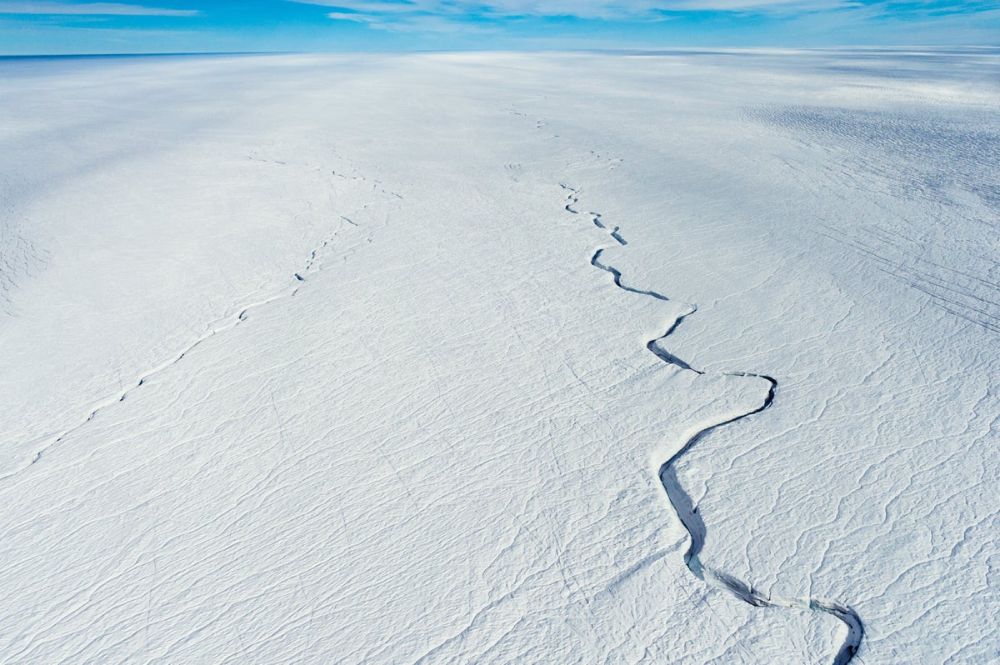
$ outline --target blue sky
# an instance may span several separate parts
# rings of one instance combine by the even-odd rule
[[[986,45],[1000,45],[1000,0],[617,0],[201,0],[0,0],[0,54],[37,54],[234,51],[364,51],[479,49],[649,48],[685,46]]]

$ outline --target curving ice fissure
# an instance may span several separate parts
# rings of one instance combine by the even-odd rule
[[[724,590],[742,601],[755,607],[777,607],[825,613],[839,620],[846,627],[846,636],[832,661],[833,665],[848,665],[858,651],[864,636],[864,624],[856,611],[843,603],[814,597],[804,598],[788,598],[763,593],[751,584],[725,572],[706,565],[700,560],[706,537],[706,526],[691,495],[684,489],[677,476],[676,463],[714,431],[763,412],[773,406],[778,390],[778,381],[769,375],[746,372],[726,372],[728,376],[751,378],[763,382],[766,392],[760,406],[697,431],[672,455],[659,466],[658,477],[668,499],[688,535],[690,543],[684,555],[685,564],[692,574],[710,586]],[[686,311],[678,316],[663,333],[647,341],[646,348],[664,362],[701,375],[706,373],[663,348],[661,342],[674,333],[686,317],[698,311],[696,305],[689,305]],[[668,302],[668,297],[656,291],[640,289],[624,283],[622,271],[600,260],[606,246],[595,248],[590,261],[591,265],[609,274],[615,286],[624,291]],[[623,246],[627,244],[618,227],[609,228],[604,222],[601,213],[589,212],[593,225],[608,233],[617,244]],[[579,202],[580,190],[560,182],[560,186],[567,194],[564,210],[570,214],[581,215],[576,206]]]

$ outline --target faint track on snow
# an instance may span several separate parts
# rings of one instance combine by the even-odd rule
[[[690,572],[710,586],[722,589],[744,602],[756,607],[778,607],[823,612],[842,622],[847,629],[847,636],[833,659],[833,665],[846,665],[854,658],[864,637],[864,626],[859,615],[850,607],[837,602],[813,597],[805,599],[788,598],[766,595],[746,582],[726,573],[704,565],[700,557],[706,539],[706,528],[694,500],[681,485],[677,476],[676,464],[701,441],[714,431],[764,411],[773,406],[779,383],[771,376],[746,372],[727,372],[728,376],[759,379],[767,384],[767,393],[761,405],[756,408],[701,429],[688,439],[680,449],[659,466],[658,477],[670,503],[689,536],[690,544],[684,556],[685,563]],[[696,312],[697,308],[691,304],[687,311],[677,317],[665,332],[649,340],[646,344],[647,349],[665,363],[701,375],[706,373],[664,349],[660,343],[675,332],[687,316]],[[601,261],[601,256],[607,247],[596,248],[590,260],[591,265],[609,274],[615,286],[625,291],[664,301],[671,300],[666,296],[654,291],[640,289],[626,285],[620,270]],[[608,233],[615,242],[622,246],[628,244],[619,232],[619,227],[609,228],[604,222],[601,213],[589,212],[593,224]],[[567,194],[564,210],[575,215],[582,214],[575,207],[579,201],[579,190],[560,182],[560,186]]]
[[[49,452],[70,436],[92,421],[105,410],[123,401],[152,378],[160,374],[178,363],[194,350],[213,337],[237,327],[247,319],[250,312],[280,300],[294,297],[299,291],[309,275],[319,272],[322,268],[318,261],[319,253],[330,244],[339,232],[338,230],[311,251],[301,270],[291,273],[291,284],[262,299],[244,304],[238,308],[237,313],[211,325],[207,331],[175,353],[168,359],[141,373],[130,385],[92,404],[87,411],[87,415],[76,423],[45,439],[38,447],[27,462],[0,475],[0,484],[5,483],[39,462]],[[341,220],[357,227],[357,223],[341,216]]]

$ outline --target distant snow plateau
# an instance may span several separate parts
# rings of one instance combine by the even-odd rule
[[[0,603],[0,663],[360,663],[987,664],[1000,657],[1000,50],[967,49],[621,53],[222,56],[0,61]]]

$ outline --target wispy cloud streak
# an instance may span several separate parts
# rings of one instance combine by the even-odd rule
[[[615,0],[286,0],[295,3],[328,7],[327,17],[336,21],[348,21],[383,30],[425,32],[450,32],[488,29],[506,23],[531,20],[562,19],[595,23],[621,23],[634,24],[662,22],[694,12],[746,17],[763,16],[784,20],[815,16],[849,16],[856,20],[876,21],[883,17],[902,20],[931,20],[941,16],[969,14],[987,15],[994,8],[996,0]]]
[[[193,9],[177,9],[154,7],[133,4],[96,2],[80,3],[33,1],[9,2],[0,0],[0,14],[39,15],[141,16],[185,17],[198,15],[200,11]]]

